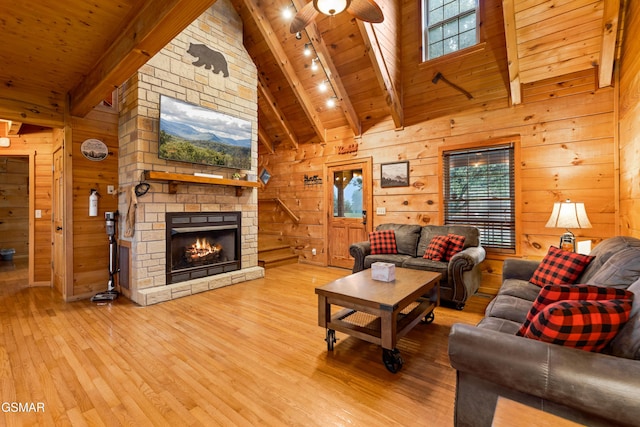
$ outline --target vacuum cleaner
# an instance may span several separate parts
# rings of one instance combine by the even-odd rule
[[[91,298],[91,302],[96,302],[113,301],[117,299],[119,295],[118,291],[115,288],[115,275],[118,271],[117,266],[117,252],[116,229],[116,218],[119,212],[105,212],[106,226],[106,231],[109,243],[109,277],[107,285],[107,291],[98,293]]]

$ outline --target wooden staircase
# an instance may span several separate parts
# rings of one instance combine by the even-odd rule
[[[258,265],[266,269],[288,264],[293,264],[298,262],[298,255],[294,253],[294,252],[290,246],[282,241],[282,236],[278,235],[273,235],[265,233],[259,233],[258,240]]]

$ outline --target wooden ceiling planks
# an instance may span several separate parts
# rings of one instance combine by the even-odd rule
[[[522,83],[527,83],[550,77],[563,75],[591,68],[598,62],[602,43],[602,32],[601,28],[604,7],[602,0],[576,0],[558,4],[553,1],[541,1],[533,2],[529,0],[520,1],[515,0],[514,6],[516,33],[516,41],[518,48],[519,76]]]
[[[103,5],[78,1],[63,2],[4,2],[0,9],[3,18],[0,22],[0,30],[3,35],[3,47],[0,51],[0,60],[3,64],[0,76],[4,89],[1,96],[5,108],[0,107],[0,111],[18,108],[12,113],[7,111],[14,119],[25,120],[47,125],[61,125],[63,121],[63,112],[68,90],[80,81],[85,73],[108,46],[117,33],[121,22],[127,17],[131,9],[136,6],[135,2],[114,1]]]
[[[599,71],[599,87],[610,84],[621,25],[617,22],[626,3],[615,0],[503,0],[481,0],[481,45],[447,57],[423,63],[421,0],[377,0],[385,16],[385,23],[372,25],[374,31],[361,31],[365,25],[345,13],[332,18],[318,15],[309,34],[343,104],[334,109],[325,107],[326,95],[316,89],[324,74],[309,70],[310,59],[301,54],[308,32],[299,41],[289,31],[290,22],[280,17],[281,10],[291,5],[290,0],[231,0],[243,21],[245,47],[256,64],[263,87],[259,93],[258,114],[263,139],[269,138],[273,147],[321,141],[336,130],[342,134],[349,128],[354,135],[376,126],[386,126],[390,116],[397,127],[465,110],[491,110],[507,103],[509,94],[526,87],[529,100],[580,90],[577,81],[571,80],[547,94],[532,94],[530,84],[553,76]],[[126,80],[125,69],[142,60],[173,33],[179,31],[201,12],[207,0],[96,0],[89,3],[73,0],[52,4],[44,0],[0,4],[0,29],[3,33],[3,43],[0,47],[0,81],[3,89],[0,95],[0,117],[41,125],[56,126],[62,123],[66,95],[71,92],[74,106],[73,114],[80,114],[106,91]],[[437,72],[473,95],[471,101],[449,85],[431,82]],[[132,45],[128,31],[137,25],[148,35],[148,41]],[[251,7],[256,9],[254,14],[268,23],[267,31],[262,30],[250,12]],[[153,3],[156,13],[143,13]],[[176,8],[188,9],[188,13],[177,12]],[[306,0],[296,0],[297,6],[303,5]]]
[[[159,1],[147,2],[124,27],[110,46],[99,58],[82,81],[70,90],[70,111],[72,115],[83,117],[103,99],[141,67],[154,55],[170,42],[185,28],[194,21],[209,7],[217,0],[163,0]]]

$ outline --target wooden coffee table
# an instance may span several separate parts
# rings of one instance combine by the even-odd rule
[[[440,273],[395,267],[395,281],[389,282],[373,280],[369,269],[341,278],[315,289],[318,299],[318,321],[320,326],[326,328],[326,339],[328,351],[332,351],[336,341],[335,330],[382,346],[383,351],[383,362],[390,372],[395,373],[401,368],[404,362],[396,346],[397,340],[406,334],[419,322],[430,323],[434,320],[434,308],[439,305],[440,292],[439,287]],[[331,305],[342,307],[342,309],[332,314]]]

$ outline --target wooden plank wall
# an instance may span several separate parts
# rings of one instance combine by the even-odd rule
[[[117,110],[100,107],[94,110],[84,118],[72,118],[73,167],[72,171],[73,193],[73,291],[70,295],[71,299],[85,298],[106,289],[108,278],[109,248],[104,215],[106,211],[118,211],[118,194],[107,195],[107,185],[113,185],[117,192],[118,186],[118,142],[117,129],[118,119]],[[109,155],[105,160],[97,162],[86,159],[82,154],[80,149],[82,142],[91,137],[102,141],[109,147]],[[97,217],[89,217],[89,195],[92,188],[97,189],[100,194]]]
[[[280,233],[285,241],[297,250],[301,261],[322,264],[327,262],[323,231],[325,216],[322,186],[304,186],[304,176],[322,175],[323,164],[353,158],[373,157],[373,212],[370,216],[374,226],[387,222],[427,224],[439,224],[441,206],[439,182],[438,151],[440,147],[482,142],[510,136],[519,136],[521,143],[521,162],[519,166],[521,191],[517,198],[521,212],[518,256],[541,260],[550,245],[557,245],[562,230],[544,228],[554,202],[569,198],[584,203],[594,228],[574,231],[579,240],[590,239],[595,243],[614,234],[615,215],[614,182],[616,175],[614,157],[614,90],[610,88],[596,90],[596,74],[594,70],[524,86],[522,105],[489,111],[453,114],[420,123],[395,132],[387,122],[372,129],[357,140],[347,136],[347,129],[335,129],[330,132],[327,144],[301,144],[297,150],[278,147],[274,155],[261,150],[261,161],[272,173],[271,181],[259,194],[259,199],[279,197],[300,217],[300,224],[295,224],[274,204],[259,204],[259,232]],[[410,187],[380,188],[380,163],[410,160]],[[499,288],[503,257],[490,255],[484,266],[484,275],[481,291],[494,294]],[[356,143],[358,147],[357,153],[339,155],[339,148]],[[375,216],[375,208],[386,206],[386,216]],[[310,255],[313,247],[319,249],[316,256]]]
[[[51,191],[52,173],[51,169],[52,155],[52,144],[53,138],[51,129],[32,126],[23,125],[17,137],[11,137],[11,146],[7,148],[2,148],[1,155],[23,155],[32,156],[34,161],[34,185],[35,189],[34,200],[35,205],[32,209],[42,211],[42,217],[34,220],[34,258],[33,263],[34,269],[33,280],[34,284],[49,284],[51,279]],[[24,213],[28,219],[28,208]]]
[[[28,257],[29,229],[29,156],[8,156],[0,155],[0,249],[15,249],[14,258]]]
[[[622,58],[620,66],[620,108],[619,113],[620,123],[619,127],[620,155],[620,218],[621,234],[628,235],[640,238],[640,175],[639,171],[640,159],[640,6],[639,2],[629,1],[626,19],[624,24],[625,40],[622,51]]]

